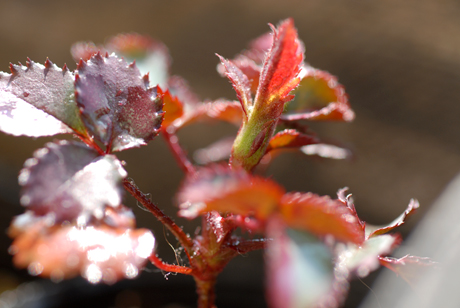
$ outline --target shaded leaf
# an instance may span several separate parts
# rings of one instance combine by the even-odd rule
[[[231,170],[228,166],[218,165],[213,166],[200,169],[196,176],[190,176],[186,179],[178,193],[178,199],[181,209],[178,214],[183,217],[192,218],[196,217],[202,213],[214,210],[220,212],[229,212],[247,216],[252,215],[259,219],[263,220],[274,211],[284,191],[279,185],[272,181],[248,174],[245,170]]]
[[[311,135],[303,134],[293,129],[287,129],[282,131],[281,131],[274,135],[271,139],[268,147],[267,152],[272,150],[286,148],[295,148],[319,142],[319,141],[316,137]]]
[[[163,104],[164,118],[162,123],[162,127],[165,128],[169,126],[177,119],[181,117],[184,113],[183,103],[176,97],[171,95],[169,90],[164,91],[160,88],[158,88],[158,93],[163,96]]]
[[[388,268],[394,272],[403,279],[411,286],[419,280],[427,269],[435,267],[439,264],[428,258],[407,255],[401,258],[385,257],[379,257],[380,264]]]
[[[66,220],[78,220],[79,225],[85,225],[93,216],[100,220],[104,215],[106,206],[116,207],[120,205],[122,194],[121,181],[127,175],[117,158],[112,155],[98,156],[97,152],[81,143],[63,141],[56,143],[48,143],[45,148],[39,149],[34,153],[34,157],[27,160],[19,176],[19,183],[22,187],[20,201],[22,205],[33,211],[38,215],[44,215],[52,213],[57,223]]]
[[[34,62],[29,59],[26,66],[10,64],[11,74],[0,73],[0,130],[15,135],[25,135],[34,137],[52,135],[60,133],[72,133],[72,129],[81,136],[86,136],[86,130],[81,120],[78,108],[74,98],[74,76],[65,66],[62,70],[48,60],[42,65]]]
[[[205,148],[197,150],[194,154],[194,158],[197,163],[203,165],[224,160],[227,160],[230,156],[232,147],[235,137],[231,136],[221,139]]]
[[[402,214],[389,224],[385,226],[375,226],[367,225],[366,228],[366,234],[368,238],[371,238],[389,232],[398,227],[404,224],[407,218],[413,214],[415,213],[415,212],[419,207],[420,206],[418,201],[414,199],[411,199],[409,204],[406,210]]]
[[[13,255],[13,263],[20,268],[27,268],[31,275],[46,277],[56,281],[81,275],[93,284],[101,282],[112,284],[121,279],[137,277],[140,269],[142,269],[153,251],[155,243],[155,239],[149,230],[141,229],[112,228],[105,226],[78,228],[74,226],[59,226],[49,227],[43,219],[35,222],[22,233],[15,238],[10,249]]]
[[[194,93],[187,81],[183,78],[179,76],[171,76],[168,80],[168,89],[172,96],[176,97],[183,103],[185,112],[187,113],[194,109],[196,105],[201,102],[201,100],[196,93]]]
[[[320,300],[328,296],[331,291],[333,276],[332,256],[329,250],[323,243],[313,236],[307,233],[299,232],[289,229],[285,230],[283,225],[273,219],[268,226],[267,231],[267,235],[274,240],[267,243],[266,257],[267,289],[267,296],[270,307],[277,308],[302,308],[315,307]]]
[[[129,148],[144,145],[158,134],[163,117],[162,108],[162,100],[157,94],[156,88],[148,88],[148,78],[141,78],[139,71],[134,64],[128,65],[124,60],[112,55],[105,58],[98,54],[86,62],[81,61],[78,66],[78,72],[75,79],[75,85],[77,102],[81,109],[82,117],[86,126],[96,139],[100,141],[113,151],[119,151]]]
[[[335,145],[322,143],[313,144],[302,146],[300,149],[304,154],[309,155],[314,155],[325,158],[338,159],[349,159],[353,156],[352,152],[348,149],[340,147]]]
[[[349,104],[347,95],[343,86],[339,84],[336,78],[327,72],[309,67],[304,67],[300,75],[301,79],[298,87],[291,93],[295,95],[295,99],[287,104],[285,108],[284,113],[281,118],[285,120],[333,120],[352,121],[355,115]]]
[[[239,102],[233,101],[219,100],[217,101],[204,103],[195,105],[194,109],[190,111],[185,113],[184,116],[176,120],[173,124],[174,129],[178,129],[193,123],[197,121],[208,120],[219,120],[223,121],[228,122],[235,125],[240,126],[242,121],[243,115],[242,108]]]
[[[359,244],[363,242],[364,238],[364,231],[361,227],[359,220],[352,211],[348,207],[338,200],[333,200],[326,196],[320,196],[310,193],[288,193],[281,199],[280,209],[283,219],[289,227],[308,231],[318,236],[333,235],[338,241],[351,242]]]
[[[162,43],[153,39],[148,36],[135,33],[130,33],[126,34],[120,34],[109,39],[106,45],[106,49],[113,51],[125,58],[127,62],[136,61],[136,65],[142,74],[149,74],[149,77],[151,84],[165,86],[169,77],[169,68],[171,64],[171,59],[167,47]]]
[[[380,264],[380,257],[390,254],[401,242],[401,238],[397,235],[392,235],[387,234],[368,239],[360,246],[348,244],[338,255],[337,261],[339,269],[358,276],[359,277],[365,277],[372,271],[376,270]]]
[[[225,71],[225,75],[231,82],[243,109],[245,123],[248,119],[248,115],[253,105],[251,94],[249,78],[236,66],[230,61],[225,59],[218,55],[224,67]]]

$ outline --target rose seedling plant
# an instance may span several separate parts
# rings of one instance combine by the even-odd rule
[[[391,232],[420,206],[412,199],[404,213],[388,225],[378,227],[367,224],[358,217],[353,201],[346,188],[340,189],[335,197],[322,196],[309,192],[288,192],[272,179],[253,173],[262,164],[267,165],[273,157],[288,149],[335,159],[347,158],[348,150],[326,142],[309,130],[307,121],[353,121],[354,115],[343,86],[330,74],[312,67],[304,61],[304,45],[299,39],[292,19],[287,19],[251,43],[248,48],[231,60],[219,56],[218,73],[229,80],[235,90],[237,100],[201,101],[181,77],[169,75],[169,55],[164,45],[145,36],[130,34],[114,36],[104,45],[81,42],[72,46],[72,55],[79,64],[73,73],[65,66],[60,68],[47,59],[43,65],[27,59],[26,65],[10,64],[11,73],[0,73],[0,130],[8,134],[35,137],[72,133],[78,140],[49,142],[25,162],[19,176],[21,191],[20,203],[27,211],[14,219],[8,232],[13,241],[10,249],[15,266],[28,269],[30,274],[50,278],[56,282],[80,275],[92,283],[112,284],[121,279],[136,277],[149,261],[163,271],[190,275],[195,279],[199,308],[215,307],[214,285],[219,274],[233,257],[261,249],[265,250],[268,306],[276,308],[313,307],[337,307],[345,300],[350,278],[365,276],[383,264],[405,278],[414,265],[427,265],[431,261],[410,255],[400,259],[388,256],[401,242],[400,235]],[[118,152],[145,145],[161,134],[186,176],[177,193],[178,215],[189,219],[201,218],[202,228],[193,236],[188,235],[149,198],[131,179],[116,156]],[[167,264],[157,255],[154,235],[149,230],[136,228],[133,212],[122,204],[125,191],[130,194],[176,237],[187,259],[185,264]],[[200,151],[199,164],[191,161],[179,142],[177,132],[191,123],[210,120],[231,122],[240,128],[233,139],[224,139]]]

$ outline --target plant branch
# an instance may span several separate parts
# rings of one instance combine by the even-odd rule
[[[169,231],[173,234],[182,245],[190,262],[191,260],[190,253],[192,250],[192,246],[193,246],[191,238],[168,216],[161,210],[132,182],[126,179],[123,180],[123,185],[128,192],[157,218],[163,225],[167,227]]]
[[[192,268],[181,266],[164,263],[156,254],[152,254],[149,258],[149,259],[152,263],[153,264],[160,269],[167,272],[173,272],[182,274],[191,275],[192,273]]]
[[[179,145],[177,135],[168,133],[167,131],[163,129],[162,131],[162,135],[167,143],[177,161],[179,165],[186,174],[193,174],[196,172],[195,167],[192,163],[187,156],[187,155],[181,146]]]

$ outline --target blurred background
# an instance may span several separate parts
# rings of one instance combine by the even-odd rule
[[[216,73],[217,58],[215,52],[229,59],[245,48],[250,40],[268,31],[268,23],[276,24],[284,18],[293,17],[300,37],[305,42],[307,62],[336,76],[346,89],[357,118],[353,123],[315,123],[311,127],[321,136],[340,141],[352,148],[356,156],[352,161],[332,161],[307,158],[298,153],[287,153],[276,158],[266,172],[290,191],[310,191],[334,196],[338,188],[349,187],[361,218],[373,224],[387,223],[404,211],[411,197],[421,202],[421,209],[400,232],[407,235],[460,168],[460,18],[460,2],[452,0],[323,1],[319,0],[238,0],[226,1],[204,0],[170,0],[166,1],[130,0],[92,1],[22,0],[10,1],[0,0],[0,71],[9,72],[8,63],[25,62],[27,57],[42,64],[47,57],[61,68],[65,62],[73,70],[76,66],[70,55],[70,46],[77,41],[90,41],[101,44],[110,36],[123,32],[136,32],[154,37],[167,45],[173,60],[171,74],[183,76],[202,99],[236,98],[231,85]],[[2,212],[0,219],[0,291],[13,288],[29,278],[25,272],[13,269],[7,251],[10,241],[5,234],[11,217],[24,211],[19,205],[17,175],[24,161],[37,149],[54,138],[31,139],[0,134],[0,200]],[[143,191],[151,193],[153,201],[172,216],[177,212],[174,195],[183,175],[159,137],[147,146],[120,153],[119,158],[126,160],[128,173]],[[263,278],[262,253],[256,253],[232,261],[219,282],[222,290],[230,283],[240,284],[262,297]],[[197,124],[181,132],[180,141],[190,153],[236,131],[231,125]],[[126,196],[125,203],[136,211],[139,226],[152,228],[159,241],[159,253],[172,262],[175,257],[165,240],[166,236],[175,246],[174,238],[164,235],[163,229],[150,214],[140,211],[133,199]],[[368,289],[362,282],[352,284],[352,295],[346,306],[355,308]],[[156,276],[159,284],[167,285],[184,279],[170,276],[168,282],[155,270],[142,276]],[[195,226],[182,218],[175,220],[192,234]],[[141,294],[138,307],[158,307],[153,304],[146,304]],[[112,307],[124,307],[121,300]],[[365,281],[371,285],[373,276]]]

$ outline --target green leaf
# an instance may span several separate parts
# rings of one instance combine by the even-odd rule
[[[267,236],[273,240],[268,243],[266,253],[267,293],[268,301],[273,308],[305,308],[314,307],[317,303],[325,298],[330,294],[332,295],[333,271],[332,256],[329,250],[324,244],[311,234],[287,229],[278,221],[272,219],[267,228]]]

